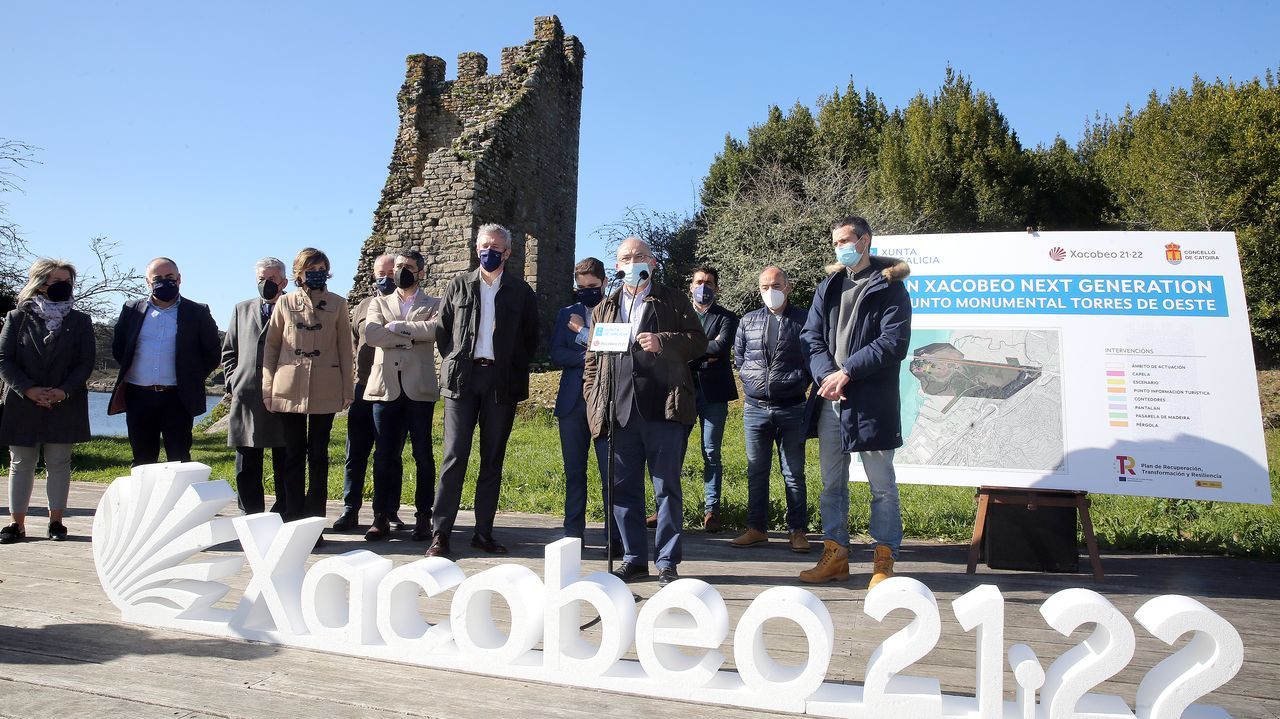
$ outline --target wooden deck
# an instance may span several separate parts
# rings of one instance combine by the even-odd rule
[[[106,485],[74,483],[68,522],[73,537],[64,544],[43,540],[44,516],[29,517],[27,543],[0,547],[0,717],[358,717],[373,716],[452,717],[514,717],[687,716],[714,712],[717,717],[760,717],[762,713],[469,675],[238,641],[223,640],[124,624],[99,587],[88,545],[92,514]],[[1230,621],[1243,636],[1246,664],[1234,680],[1199,702],[1221,706],[1237,717],[1280,718],[1280,565],[1214,557],[1103,553],[1107,581],[1097,586],[1087,574],[1055,575],[991,571],[980,565],[978,575],[965,575],[967,545],[912,542],[903,548],[897,569],[928,584],[942,606],[943,636],[936,649],[907,673],[936,676],[947,693],[972,694],[974,638],[961,630],[950,610],[950,600],[982,583],[996,583],[1006,597],[1006,644],[1029,643],[1046,666],[1085,634],[1062,637],[1046,625],[1037,608],[1051,593],[1073,585],[1097,589],[1129,617],[1147,598],[1172,592],[1195,597]],[[791,554],[779,537],[771,546],[739,550],[727,546],[732,534],[687,533],[681,575],[703,578],[721,590],[734,623],[754,597],[769,586],[797,584],[795,575],[818,556]],[[878,644],[906,623],[893,615],[880,625],[862,612],[869,552],[860,550],[850,583],[812,588],[832,613],[837,639],[828,680],[861,682],[867,659]],[[464,512],[454,541],[458,562],[468,575],[498,563],[518,562],[541,572],[543,545],[560,537],[557,517],[500,514],[496,533],[513,551],[498,561],[466,546],[471,517]],[[1138,651],[1127,669],[1095,690],[1122,696],[1131,704],[1142,674],[1172,651],[1135,624]],[[403,539],[371,546],[357,534],[331,534],[315,557],[372,548],[402,564],[419,557],[426,546]],[[781,660],[797,643],[798,630],[784,622],[769,636],[768,647]],[[584,567],[603,567],[596,531],[589,536]],[[650,597],[659,587],[652,581],[631,585],[639,597]],[[232,602],[247,580],[247,570],[233,582]],[[1006,668],[1007,698],[1012,699],[1013,678]],[[0,497],[7,497],[7,479],[0,479]],[[35,499],[42,502],[43,486],[37,485]],[[339,510],[330,503],[331,520]]]

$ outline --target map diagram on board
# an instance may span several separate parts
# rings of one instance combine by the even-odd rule
[[[1053,330],[967,329],[915,330],[900,380],[904,446],[896,452],[895,460],[904,464],[1061,472],[1065,453],[1059,331]]]

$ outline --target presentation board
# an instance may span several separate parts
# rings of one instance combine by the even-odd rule
[[[900,258],[912,267],[906,283],[913,307],[911,343],[900,376],[904,444],[894,456],[899,482],[943,485],[1020,487],[1268,504],[1271,496],[1247,311],[1235,239],[1233,233],[1161,232],[1048,232],[881,236],[873,240],[874,254]],[[851,479],[865,480],[861,467],[853,467]]]

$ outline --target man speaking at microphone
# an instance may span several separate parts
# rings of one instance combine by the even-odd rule
[[[689,362],[704,354],[708,341],[685,293],[656,284],[650,278],[657,265],[648,244],[636,237],[627,237],[617,249],[617,266],[624,284],[593,310],[593,325],[604,323],[630,324],[632,340],[627,351],[617,356],[615,379],[608,356],[590,350],[586,353],[583,389],[591,432],[596,439],[597,452],[607,452],[608,422],[614,422],[614,517],[623,537],[624,561],[613,573],[627,583],[649,575],[643,484],[646,468],[653,481],[657,510],[654,556],[661,586],[678,579],[677,566],[681,560],[682,492],[680,481],[689,428],[697,417]],[[608,392],[613,392],[613,417],[607,417]]]

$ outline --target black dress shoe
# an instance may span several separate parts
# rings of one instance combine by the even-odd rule
[[[342,532],[352,530],[356,528],[358,521],[358,510],[347,509],[343,511],[339,518],[332,524],[332,530]]]
[[[398,514],[394,514],[389,517],[390,526],[397,531],[403,531],[407,529],[407,525],[398,516]]]
[[[433,535],[433,531],[430,519],[424,521],[418,520],[415,524],[411,537],[413,541],[427,541],[431,539]]]
[[[68,531],[64,524],[60,521],[50,521],[47,530],[47,537],[55,541],[63,541],[67,538]]]
[[[391,532],[388,520],[385,515],[375,514],[373,522],[369,529],[366,532],[364,536],[367,541],[382,541],[389,538]]]
[[[490,535],[485,535],[475,534],[471,540],[471,546],[490,554],[507,554],[508,550],[505,546],[499,543]]]
[[[675,567],[664,567],[659,570],[658,582],[659,586],[665,586],[679,579],[679,576]]]
[[[450,553],[449,539],[446,534],[439,533],[435,533],[432,538],[432,542],[426,551],[424,556],[431,557],[447,557]]]
[[[648,565],[637,562],[624,562],[611,573],[626,583],[630,583],[636,580],[649,577],[650,571]]]
[[[26,537],[25,528],[15,523],[12,523],[0,530],[0,544],[7,544],[25,541]]]

